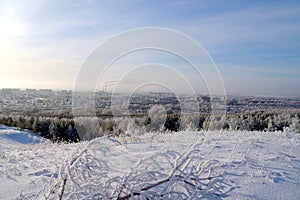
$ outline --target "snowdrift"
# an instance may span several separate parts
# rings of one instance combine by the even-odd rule
[[[37,144],[43,142],[47,141],[46,140],[29,131],[22,131],[17,128],[8,127],[3,125],[0,125],[0,143],[1,145],[14,144],[26,144],[24,145]]]

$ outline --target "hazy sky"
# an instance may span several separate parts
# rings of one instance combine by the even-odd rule
[[[226,88],[228,94],[257,95],[279,95],[300,96],[300,1],[294,1],[224,1],[203,1],[195,0],[145,1],[139,0],[117,1],[75,0],[71,1],[57,0],[9,0],[0,2],[0,87],[37,88],[56,88],[72,89],[81,65],[92,50],[103,41],[122,31],[144,27],[162,27],[177,30],[192,37],[206,49],[218,67],[224,80]]]

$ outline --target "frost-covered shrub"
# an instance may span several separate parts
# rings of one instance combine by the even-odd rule
[[[82,141],[83,140],[91,140],[93,139],[104,135],[103,131],[103,127],[100,126],[99,122],[97,117],[78,117],[74,119],[76,126],[76,127],[78,130],[79,135]]]
[[[199,114],[182,114],[180,117],[180,130],[183,130],[194,131],[198,129],[199,123],[200,117],[199,119]]]
[[[298,132],[300,132],[300,121],[298,116],[296,115],[295,115],[291,122],[290,128],[295,131]]]
[[[61,169],[59,181],[49,186],[48,193],[44,195],[49,199],[116,199],[120,200],[124,199],[208,199],[225,197],[233,187],[227,183],[222,175],[222,164],[215,160],[207,160],[201,149],[201,144],[194,145],[183,154],[173,150],[169,150],[152,155],[147,158],[142,159],[136,164],[132,163],[132,158],[127,158],[125,153],[119,150],[120,142],[107,138],[102,138],[91,141],[85,149],[72,157],[66,166]],[[123,156],[123,159],[119,156]]]
[[[221,115],[215,114],[216,115],[212,115],[208,116],[204,122],[203,127],[204,130],[223,130],[228,128],[228,124],[226,122],[226,117],[225,115]]]

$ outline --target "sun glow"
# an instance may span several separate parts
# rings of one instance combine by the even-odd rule
[[[4,38],[8,38],[17,36],[21,36],[24,35],[25,31],[24,25],[17,21],[18,20],[10,19],[0,19],[0,37]]]
[[[24,35],[25,33],[25,28],[24,23],[23,25],[19,19],[18,21],[16,14],[16,10],[12,7],[5,7],[7,8],[3,9],[1,14],[0,15],[0,38],[3,39],[7,39],[15,37]]]

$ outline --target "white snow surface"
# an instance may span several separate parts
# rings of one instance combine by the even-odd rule
[[[35,144],[40,143],[46,141],[46,140],[29,131],[21,131],[17,128],[9,127],[2,125],[0,125],[0,144],[2,145],[6,145],[25,144]]]
[[[164,133],[148,133],[142,136],[125,137],[116,139],[104,137],[88,142],[82,142],[74,144],[60,144],[52,143],[28,131],[24,131],[0,125],[0,199],[46,199],[58,199],[58,196],[48,194],[55,185],[63,179],[63,171],[70,170],[67,174],[65,194],[62,199],[72,199],[77,195],[81,196],[85,194],[74,193],[73,187],[78,191],[86,186],[82,185],[98,180],[107,181],[115,180],[114,177],[119,177],[131,184],[129,177],[137,172],[151,170],[160,170],[167,173],[173,169],[166,164],[158,163],[159,169],[155,169],[153,162],[166,162],[165,158],[170,159],[176,159],[193,148],[197,148],[199,155],[198,161],[205,163],[214,162],[214,169],[216,174],[222,174],[222,181],[228,184],[228,193],[224,196],[212,196],[205,199],[296,199],[300,199],[300,134],[292,132],[241,132],[220,131]],[[92,162],[86,160],[94,158],[98,161],[99,167],[104,162],[105,168],[92,168]],[[101,173],[105,174],[106,179],[101,178],[95,179]],[[80,178],[71,176],[82,172]],[[91,165],[80,164],[84,160]],[[164,177],[164,173],[160,173],[159,178]],[[87,170],[89,176],[84,176]],[[102,187],[106,183],[99,183]]]

